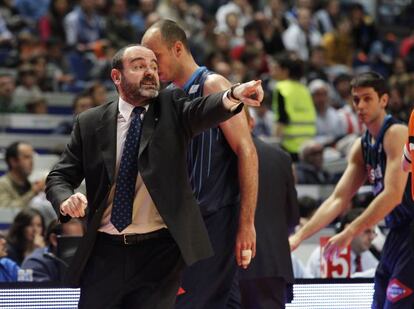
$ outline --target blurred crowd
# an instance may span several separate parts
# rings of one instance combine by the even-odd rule
[[[388,112],[403,122],[408,122],[414,96],[414,33],[401,37],[383,30],[368,13],[363,1],[315,0],[262,0],[258,1],[240,0],[38,0],[1,0],[0,7],[0,113],[19,113],[46,114],[53,103],[46,100],[45,93],[73,93],[73,115],[108,101],[108,92],[114,90],[110,77],[111,59],[115,51],[128,44],[140,42],[143,34],[150,25],[163,18],[173,19],[186,30],[191,50],[197,62],[222,75],[234,83],[257,79],[263,80],[266,94],[263,105],[251,111],[255,121],[254,134],[266,140],[278,141],[295,159],[295,173],[297,184],[335,184],[339,175],[326,170],[324,161],[344,158],[355,138],[365,131],[353,108],[349,84],[353,74],[373,69],[388,79],[391,92]],[[28,263],[35,253],[46,259],[55,253],[56,244],[53,234],[82,235],[82,229],[69,232],[46,211],[49,206],[27,208],[33,198],[43,192],[44,180],[32,184],[27,180],[32,170],[33,147],[26,143],[16,143],[5,158],[9,172],[0,179],[0,196],[9,194],[8,199],[0,198],[1,207],[9,207],[13,204],[20,210],[10,228],[8,236],[0,238],[0,256],[6,256],[4,247],[8,247],[8,260],[0,260],[11,273],[0,274],[0,281],[10,278],[17,278],[18,269]],[[309,217],[319,201],[302,201],[301,210],[303,217]],[[63,122],[54,130],[54,134],[70,134],[73,122]],[[295,109],[293,103],[296,98],[287,89],[293,86],[303,103]],[[302,108],[307,111],[305,117],[296,111]],[[14,190],[11,195],[3,190]]]

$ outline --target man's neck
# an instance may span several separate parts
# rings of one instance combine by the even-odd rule
[[[369,124],[365,124],[369,132],[373,138],[376,138],[378,135],[381,129],[385,119],[386,115],[385,110],[376,120]]]
[[[14,182],[18,185],[22,186],[26,183],[27,179],[15,171],[11,171],[10,170],[9,175],[13,182]]]
[[[199,67],[192,57],[191,59],[188,59],[188,61],[182,61],[187,64],[182,66],[181,71],[179,75],[173,82],[176,86],[182,89],[186,83],[190,78],[193,74]]]

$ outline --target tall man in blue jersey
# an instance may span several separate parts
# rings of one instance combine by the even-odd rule
[[[414,302],[414,253],[409,243],[409,232],[414,216],[414,203],[411,197],[411,182],[400,166],[403,148],[408,135],[407,127],[398,123],[385,111],[389,98],[386,81],[378,74],[373,72],[368,72],[355,76],[351,83],[353,102],[359,118],[366,125],[367,130],[361,139],[357,140],[350,151],[348,164],[344,173],[334,191],[320,207],[308,223],[289,239],[293,251],[303,241],[324,227],[345,211],[350,203],[351,199],[358,189],[368,181],[371,185],[375,197],[366,210],[340,233],[330,238],[324,250],[325,257],[330,257],[344,247],[348,245],[354,237],[384,218],[386,224],[390,229],[375,276],[375,290],[372,308],[400,309],[413,308]]]
[[[239,266],[248,267],[242,261],[242,251],[251,250],[254,258],[256,244],[254,220],[258,186],[258,164],[256,151],[250,135],[248,124],[244,115],[238,115],[223,123],[218,127],[205,131],[193,139],[189,148],[188,157],[189,175],[195,196],[200,205],[202,214],[215,252],[214,256],[190,267],[184,273],[182,287],[186,292],[177,298],[177,308],[211,308],[218,309],[226,307],[234,276],[237,269],[235,258]],[[227,89],[231,86],[230,82],[222,76],[209,71],[204,67],[199,67],[190,53],[185,33],[174,21],[162,20],[147,30],[142,39],[143,45],[153,50],[158,60],[160,79],[182,89],[192,98],[206,95]]]

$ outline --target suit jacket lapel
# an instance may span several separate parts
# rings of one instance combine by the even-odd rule
[[[103,114],[100,125],[96,130],[98,138],[97,141],[102,152],[104,163],[106,168],[110,183],[112,184],[114,182],[114,178],[116,159],[116,140],[117,122],[118,106],[117,101],[113,101],[108,107]]]
[[[139,154],[140,157],[142,153],[147,146],[150,140],[153,133],[158,120],[157,104],[158,104],[157,100],[152,100],[146,113],[143,122],[142,130],[140,139]]]

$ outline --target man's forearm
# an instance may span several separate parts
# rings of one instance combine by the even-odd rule
[[[302,241],[310,237],[325,227],[329,224],[345,210],[346,204],[341,202],[341,201],[330,196],[318,209],[308,222],[296,233],[296,236]]]
[[[258,182],[258,163],[257,154],[254,148],[253,148],[238,155],[238,172],[239,178],[240,196],[241,200],[240,205],[240,216],[239,221],[241,225],[248,224],[254,224],[254,216],[257,202]]]

